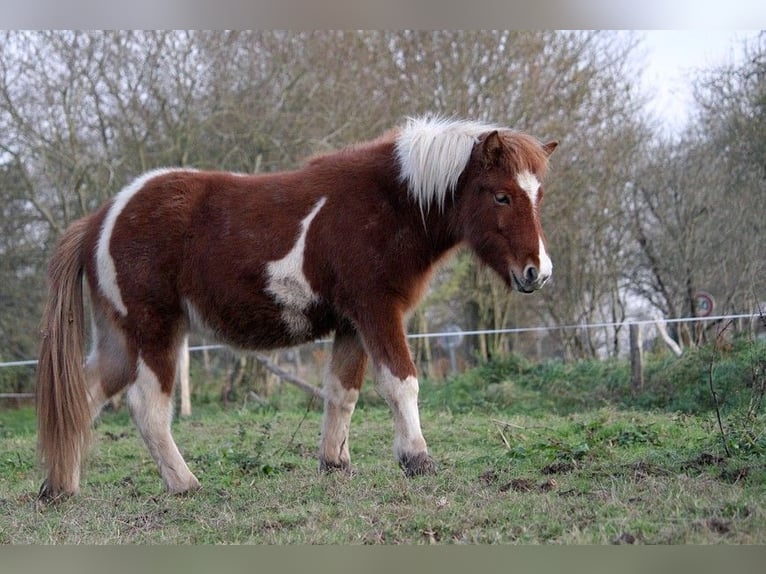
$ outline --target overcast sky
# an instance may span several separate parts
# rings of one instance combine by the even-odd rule
[[[742,55],[742,47],[744,40],[757,35],[759,31],[735,30],[652,30],[637,32],[643,40],[643,50],[638,49],[638,60],[644,64],[644,88],[648,94],[652,95],[651,110],[662,119],[670,131],[677,132],[684,125],[693,102],[691,86],[695,70],[713,67],[738,61]]]

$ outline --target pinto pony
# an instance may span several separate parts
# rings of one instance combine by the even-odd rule
[[[464,243],[512,288],[526,294],[542,287],[552,272],[539,217],[543,178],[556,142],[544,144],[520,132],[481,123],[428,117],[414,119],[373,141],[313,158],[296,171],[254,175],[175,169],[156,170],[139,177],[96,212],[73,223],[60,240],[49,267],[49,292],[36,383],[40,456],[48,473],[39,493],[42,501],[77,492],[91,424],[109,398],[124,388],[131,416],[157,465],[167,491],[177,494],[200,487],[171,437],[172,393],[179,351],[190,329],[201,329],[240,349],[269,349],[300,344],[335,332],[332,352],[323,381],[324,412],[318,458],[321,470],[350,469],[348,429],[370,357],[378,389],[394,414],[394,455],[407,475],[429,474],[436,469],[420,427],[417,403],[418,380],[405,335],[405,317],[422,295],[435,264]],[[93,349],[85,359],[84,283],[92,305]]]

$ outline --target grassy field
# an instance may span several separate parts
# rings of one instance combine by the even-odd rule
[[[388,411],[370,387],[365,392],[352,422],[351,450],[354,476],[319,474],[315,458],[322,413],[295,390],[284,388],[265,406],[241,403],[226,410],[214,404],[196,405],[192,418],[174,421],[174,435],[189,464],[204,486],[194,495],[175,497],[163,493],[157,470],[124,410],[102,414],[88,460],[80,496],[39,510],[34,501],[41,477],[35,460],[35,423],[32,409],[0,411],[0,543],[188,544],[464,544],[468,543],[599,544],[766,543],[766,425],[758,401],[762,396],[764,347],[745,346],[728,356],[704,354],[680,359],[659,358],[647,367],[647,386],[640,397],[632,397],[625,364],[597,363],[528,365],[517,359],[490,364],[442,383],[422,382],[421,411],[424,432],[441,471],[435,476],[406,479],[391,454],[392,425]],[[719,399],[711,403],[710,374]],[[716,403],[723,421],[719,428]]]

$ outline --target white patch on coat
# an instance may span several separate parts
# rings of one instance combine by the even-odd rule
[[[381,366],[378,371],[376,381],[379,390],[391,409],[394,421],[394,454],[400,460],[404,455],[411,456],[415,454],[427,452],[427,445],[422,433],[417,402],[419,389],[419,384],[416,377],[410,376],[403,380],[397,377],[385,366]]]
[[[538,178],[532,173],[528,171],[523,171],[517,175],[517,183],[528,195],[533,206],[536,204],[541,184]],[[542,236],[539,239],[539,249],[538,253],[539,263],[539,282],[542,283],[551,276],[553,267],[552,262],[546,251]]]
[[[187,466],[172,437],[170,430],[173,412],[172,396],[163,393],[158,378],[152,369],[139,357],[137,367],[137,377],[135,382],[129,386],[126,396],[132,418],[151,454],[158,466],[167,490],[172,493],[178,493],[193,489],[199,488],[199,482]]]
[[[540,238],[539,243],[539,272],[540,280],[543,281],[547,280],[552,274],[553,265],[551,260],[545,248],[542,238]]]
[[[396,137],[395,150],[400,168],[400,179],[407,184],[411,198],[418,203],[423,214],[434,204],[442,211],[448,193],[453,192],[459,178],[468,163],[474,146],[481,135],[502,128],[484,123],[461,120],[452,120],[440,117],[427,116],[420,118],[409,118],[407,123]]]
[[[295,243],[289,253],[280,260],[269,262],[267,266],[268,282],[266,289],[282,307],[282,319],[292,334],[298,336],[305,334],[310,331],[310,323],[304,312],[318,297],[313,291],[303,271],[306,238],[311,223],[326,202],[326,198],[322,197],[315,205],[311,211],[301,222],[300,231]]]
[[[528,195],[533,205],[536,205],[538,193],[541,185],[537,177],[532,173],[528,171],[522,171],[517,176],[517,183]]]
[[[117,219],[131,199],[144,187],[147,182],[156,177],[174,171],[181,171],[183,170],[158,169],[144,174],[125,187],[117,194],[108,210],[101,229],[96,251],[97,274],[98,284],[102,293],[114,306],[121,315],[126,316],[127,312],[118,283],[115,263],[110,251],[111,238]]]

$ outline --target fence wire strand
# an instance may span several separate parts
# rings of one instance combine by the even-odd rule
[[[654,319],[634,320],[618,322],[607,322],[544,326],[520,327],[513,328],[478,330],[452,331],[442,332],[409,334],[408,339],[415,339],[464,336],[471,336],[553,331],[558,330],[591,329],[598,329],[608,327],[626,327],[631,324],[640,325],[653,325],[659,323],[671,324],[678,323],[747,319],[753,319],[759,317],[760,313],[754,312],[744,314],[701,317],[689,317],[669,319]],[[32,366],[37,364],[37,360],[25,360],[5,362],[0,362],[0,368],[24,366]],[[190,352],[228,348],[222,344],[192,346],[188,348]],[[319,339],[306,344],[330,343],[333,339]]]

